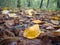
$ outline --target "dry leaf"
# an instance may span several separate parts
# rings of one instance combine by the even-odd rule
[[[33,10],[34,9],[29,9],[31,10],[25,10],[25,13],[29,15],[30,16],[34,15],[32,14]]]
[[[46,28],[46,29],[51,30],[55,29],[53,28],[55,27],[49,26],[47,27]]]
[[[54,32],[53,31],[52,36],[57,37],[55,36],[60,36],[60,32]]]
[[[8,13],[9,17],[19,17],[14,13],[9,13],[9,15]]]
[[[37,37],[42,33],[44,33],[39,29],[39,25],[37,24],[34,25],[25,30],[24,31],[23,36],[29,39],[33,39]]]
[[[13,10],[11,9],[8,11],[13,12]]]
[[[51,35],[55,37],[58,36],[60,36],[60,29],[57,30],[52,32],[51,31]]]
[[[54,20],[60,20],[60,18],[57,16],[52,16],[51,19]]]
[[[57,30],[56,31],[56,32],[60,32],[60,29],[59,29]]]
[[[60,26],[55,26],[54,28],[56,29],[60,29]]]
[[[13,25],[14,24],[14,20],[9,20],[5,22],[5,23],[9,25]]]
[[[7,10],[8,8],[7,7],[3,7],[2,10]]]
[[[38,23],[42,23],[42,21],[40,20],[34,20],[31,22],[38,24]]]
[[[4,10],[3,9],[2,14],[9,14],[9,11],[8,10]]]
[[[51,20],[52,23],[55,24],[59,24],[59,21],[55,20]]]

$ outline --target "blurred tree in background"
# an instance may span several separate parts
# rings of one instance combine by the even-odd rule
[[[60,0],[57,0],[57,8],[60,8]]]
[[[46,5],[47,9],[49,5],[49,0],[47,0],[47,7]]]
[[[5,7],[14,8],[21,7],[26,8],[27,7],[39,9],[41,8],[42,9],[56,9],[60,8],[60,0],[1,0],[0,3],[0,7]]]
[[[21,4],[20,6],[21,1],[19,0],[17,0],[17,7],[21,7]]]
[[[43,4],[43,0],[41,0],[40,8],[41,8]]]
[[[27,0],[28,4],[27,6],[30,7],[30,0]]]
[[[17,0],[0,0],[0,7],[7,7],[12,8],[17,7]]]

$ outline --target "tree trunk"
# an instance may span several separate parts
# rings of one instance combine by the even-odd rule
[[[21,7],[20,3],[22,2],[19,0],[17,2],[17,6],[18,8]]]
[[[43,0],[41,0],[40,7],[41,8],[43,4]]]
[[[60,8],[60,0],[57,0],[57,8]]]
[[[46,5],[47,9],[49,5],[49,0],[47,0],[47,7]]]
[[[30,0],[27,0],[28,4],[27,6],[30,7]]]

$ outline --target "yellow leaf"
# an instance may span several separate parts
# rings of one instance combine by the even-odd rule
[[[8,8],[7,7],[3,7],[2,10],[7,10]]]
[[[25,13],[30,16],[34,15],[32,14],[33,10],[34,9],[29,9],[31,10],[25,10]]]
[[[31,22],[38,24],[38,23],[42,23],[42,21],[40,20],[34,20]]]
[[[34,25],[25,30],[24,31],[23,36],[29,39],[33,39],[37,37],[42,33],[44,33],[39,29],[39,25],[37,24]]]
[[[57,16],[52,16],[51,19],[56,20],[60,20],[60,18]]]

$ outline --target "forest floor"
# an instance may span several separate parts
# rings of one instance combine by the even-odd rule
[[[0,10],[0,45],[60,45],[60,11],[56,10],[42,10],[28,9],[11,9],[7,10]],[[29,36],[25,37],[23,36],[25,28],[26,29],[28,30],[28,28],[33,26],[33,25],[37,24],[38,24],[41,31],[45,32],[41,34],[40,35],[33,39],[26,38]],[[35,34],[32,32],[31,32],[31,33]],[[37,28],[36,26],[35,28]]]

